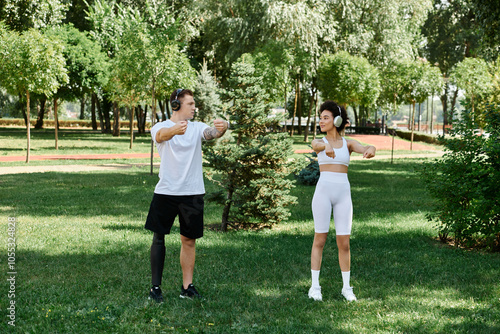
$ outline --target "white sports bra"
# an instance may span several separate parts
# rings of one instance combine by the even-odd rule
[[[335,158],[328,157],[324,150],[318,153],[318,161],[319,165],[328,164],[341,164],[349,167],[350,157],[349,152],[345,138],[342,138],[343,144],[342,148],[333,148],[335,154]],[[325,136],[322,140],[326,143],[329,143]]]

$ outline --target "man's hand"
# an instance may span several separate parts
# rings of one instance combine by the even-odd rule
[[[184,135],[187,129],[188,123],[187,121],[179,121],[179,122],[175,124],[172,128],[173,134],[176,135]]]
[[[228,126],[228,122],[224,120],[220,119],[216,119],[215,121],[214,119],[214,126],[216,130],[222,133],[223,132],[227,130]]]
[[[224,120],[219,119],[215,119],[217,120],[214,120],[214,127],[210,127],[205,129],[204,134],[205,139],[208,140],[219,138],[225,133],[228,127],[228,122]]]
[[[159,143],[169,140],[175,136],[176,135],[184,135],[187,129],[188,123],[187,121],[178,121],[174,126],[167,128],[161,128],[156,134],[156,142]]]

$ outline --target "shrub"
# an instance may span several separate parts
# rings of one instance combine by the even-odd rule
[[[428,219],[437,222],[439,235],[443,241],[452,236],[456,245],[469,247],[484,246],[490,249],[499,250],[500,244],[500,177],[500,110],[498,106],[489,105],[485,107],[484,112],[486,123],[484,130],[490,136],[474,134],[475,125],[472,119],[472,114],[469,108],[462,112],[461,120],[455,123],[450,137],[446,139],[441,138],[445,145],[445,153],[442,158],[426,165],[422,172],[427,188],[436,201],[434,210],[428,214]]]
[[[307,156],[310,162],[306,167],[302,169],[296,177],[299,181],[301,183],[305,185],[316,185],[319,179],[320,173],[319,169],[319,165],[316,159],[317,155],[318,154],[314,153],[310,156]]]
[[[441,136],[436,135],[426,134],[414,132],[414,136],[413,140],[415,141],[428,143],[431,144],[443,145],[442,138]],[[411,131],[395,130],[397,136],[404,139],[409,140],[411,140]]]

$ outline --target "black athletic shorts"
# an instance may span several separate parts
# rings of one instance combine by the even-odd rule
[[[161,234],[170,234],[170,231],[176,217],[179,215],[180,230],[180,234],[188,238],[195,239],[202,237],[204,225],[203,219],[204,203],[203,195],[175,196],[158,194],[154,193],[147,218],[145,228],[154,232]]]

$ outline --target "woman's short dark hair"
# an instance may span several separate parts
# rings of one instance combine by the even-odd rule
[[[342,131],[345,127],[348,119],[346,110],[336,102],[329,100],[328,100],[321,104],[320,109],[320,114],[324,111],[326,110],[331,112],[333,117],[340,116],[342,117],[342,123],[337,129],[338,132]]]

